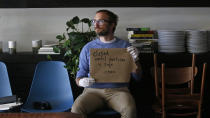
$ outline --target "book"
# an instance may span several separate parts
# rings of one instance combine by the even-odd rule
[[[39,52],[41,52],[44,51],[42,52],[48,51],[52,51],[53,53],[53,47],[41,47],[39,50]]]
[[[133,42],[130,44],[138,48],[141,54],[142,53],[152,53],[156,52],[157,48],[156,44],[157,46],[157,40],[148,40],[144,39],[146,40],[138,40],[135,42]]]
[[[7,110],[12,109],[18,106],[22,105],[22,103],[14,102],[12,103],[10,103],[0,104],[0,110]]]
[[[150,31],[128,31],[128,34],[153,34],[157,33],[153,30],[148,30]]]
[[[143,38],[141,37],[145,38],[144,37],[148,39],[149,38],[156,38],[157,36],[155,32],[154,31],[150,33],[149,34],[149,30],[147,33],[147,31],[143,31],[142,34],[141,32],[140,34],[141,30],[139,33],[134,33],[134,31],[128,31],[128,38],[131,38],[131,36],[133,40],[134,39]],[[145,32],[144,34],[143,32],[144,32]]]
[[[149,31],[151,29],[148,27],[144,27],[140,28],[126,28],[127,31]]]
[[[140,37],[153,37],[155,35],[153,34],[133,34],[130,36],[134,38],[137,37],[135,38]]]
[[[16,102],[16,95],[11,96],[1,97],[0,98],[0,104],[3,104]]]
[[[129,39],[153,39],[155,37],[129,37]]]
[[[59,45],[60,44],[44,44],[43,46],[47,47],[51,47]]]
[[[159,39],[147,38],[149,39],[145,38],[141,38],[133,39],[129,38],[129,40],[140,42],[145,41],[153,41],[157,42],[158,40]]]
[[[42,51],[40,52],[39,50],[38,54],[55,54],[59,55],[61,53],[56,53],[52,51],[53,52],[49,51]]]
[[[152,42],[157,42],[157,39],[129,39],[127,40],[131,43],[140,43],[149,42],[154,43]]]

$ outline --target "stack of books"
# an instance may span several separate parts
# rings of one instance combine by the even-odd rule
[[[150,28],[144,27],[140,28],[126,28],[126,29],[128,33],[128,39],[130,43],[134,46],[138,48],[141,53],[154,53],[157,49],[157,32],[153,30],[150,30]]]
[[[47,45],[43,45],[43,47],[42,47],[38,50],[38,54],[61,54],[59,53],[55,53],[53,50],[53,46],[58,45],[56,44],[45,44]]]
[[[12,95],[14,96],[10,96],[2,97],[0,99],[0,110],[8,110],[16,106],[18,106],[22,104],[23,103],[17,102],[16,95]]]

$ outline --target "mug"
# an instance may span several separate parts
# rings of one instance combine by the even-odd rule
[[[38,51],[42,45],[42,40],[32,40],[32,50],[33,54],[37,54],[38,52]]]
[[[8,44],[9,54],[15,54],[16,52],[16,41],[8,41]]]

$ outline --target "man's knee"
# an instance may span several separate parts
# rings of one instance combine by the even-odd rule
[[[122,109],[122,111],[127,112],[136,112],[136,106],[134,105],[126,105],[128,106],[124,106]]]
[[[83,110],[82,111],[81,103],[80,105],[75,103],[74,103],[72,107],[71,112],[75,113],[82,114]]]
[[[137,114],[136,110],[136,106],[132,104],[133,105],[126,105],[123,107],[122,107],[120,112],[122,116],[122,118],[136,118],[136,114]]]
[[[86,118],[87,116],[87,114],[85,108],[81,105],[83,104],[79,104],[78,102],[76,103],[74,103],[71,110],[72,113],[75,113],[79,114],[83,116],[83,118]]]

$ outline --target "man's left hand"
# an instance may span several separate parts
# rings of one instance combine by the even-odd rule
[[[132,57],[135,62],[139,60],[139,56],[138,58],[139,54],[139,52],[137,48],[133,46],[129,46],[128,48],[127,46],[127,50],[131,55]]]

